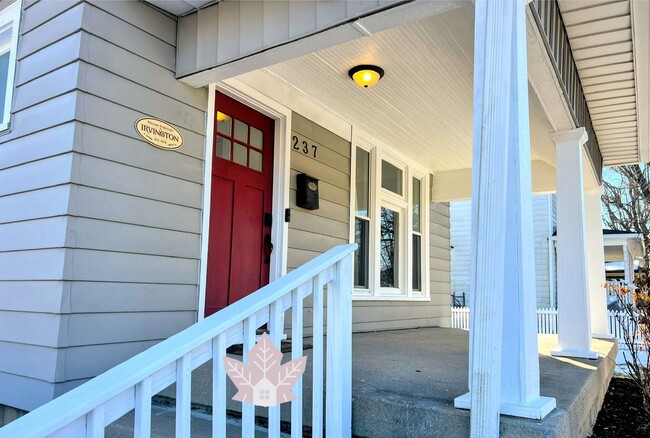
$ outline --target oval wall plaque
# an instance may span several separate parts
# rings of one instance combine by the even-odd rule
[[[179,149],[183,144],[183,138],[180,132],[170,124],[162,120],[150,117],[145,117],[137,120],[135,124],[136,130],[141,137],[150,144],[161,149]]]

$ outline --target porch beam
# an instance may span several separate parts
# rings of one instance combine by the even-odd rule
[[[470,348],[470,392],[456,399],[454,406],[471,409],[471,437],[499,436],[499,417],[501,413],[540,419],[555,407],[555,399],[540,397],[535,299],[530,138],[527,73],[525,0],[502,2],[477,0],[475,4],[474,103],[473,167],[472,184],[472,236]],[[504,313],[506,303],[509,311]]]
[[[589,300],[592,336],[603,339],[609,339],[613,337],[609,332],[609,327],[607,313],[607,292],[603,285],[605,281],[605,262],[602,225],[601,198],[604,188],[600,187],[585,190],[585,204],[588,264],[589,286]]]
[[[472,199],[472,168],[459,169],[436,172],[433,176],[433,185],[431,193],[431,200],[434,202],[446,202]],[[541,160],[534,160],[531,162],[532,172],[532,190],[533,194],[547,194],[556,192],[555,167]]]
[[[557,274],[558,312],[558,348],[550,353],[555,356],[586,358],[594,359],[598,357],[598,353],[592,350],[587,243],[586,237],[585,198],[583,183],[583,146],[588,137],[584,127],[571,130],[560,131],[550,135],[556,144],[557,174]]]

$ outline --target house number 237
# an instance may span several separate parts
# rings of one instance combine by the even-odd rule
[[[292,138],[293,146],[293,150],[300,152],[305,155],[310,156],[317,159],[317,145],[311,144],[311,145],[305,140],[300,140],[297,135],[293,135]]]

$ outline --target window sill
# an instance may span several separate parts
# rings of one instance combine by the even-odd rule
[[[430,297],[417,297],[395,296],[386,295],[382,296],[376,296],[372,295],[353,292],[352,297],[353,301],[392,301],[415,302],[427,302],[431,301]]]

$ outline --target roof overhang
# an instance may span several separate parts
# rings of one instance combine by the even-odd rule
[[[146,2],[153,5],[158,8],[176,16],[183,16],[210,5],[218,2],[221,0],[143,0]]]
[[[648,114],[648,64],[650,32],[650,3],[645,0],[622,0],[614,1],[592,0],[575,1],[571,0],[558,0],[564,23],[586,101],[605,166],[624,165],[650,161]]]
[[[639,160],[642,162],[650,162],[650,119],[649,106],[650,90],[649,86],[650,72],[649,64],[650,42],[650,1],[636,1],[631,2],[631,9],[634,51],[637,107],[638,126]]]

